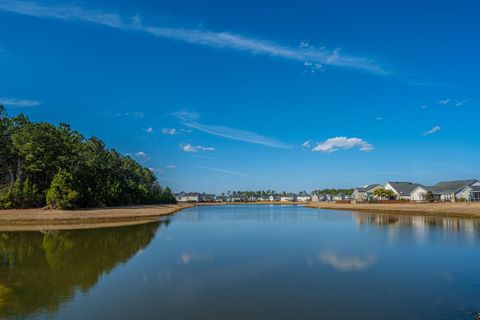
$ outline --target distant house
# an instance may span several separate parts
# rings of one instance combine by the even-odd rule
[[[182,192],[180,193],[175,195],[177,201],[180,202],[212,202],[216,201],[216,196],[212,194],[201,193],[195,192],[191,192],[185,193],[187,192]]]
[[[424,185],[419,185],[412,191],[410,196],[410,200],[417,202],[423,202],[427,200],[426,197],[427,193],[431,187],[423,186]]]
[[[365,201],[369,200],[373,198],[373,192],[377,189],[383,188],[382,187],[382,185],[378,184],[372,184],[361,187],[355,188],[354,191],[352,195],[353,199],[357,200],[358,201]]]
[[[341,193],[339,193],[333,196],[333,200],[337,201],[344,200],[345,200],[345,194]]]
[[[185,193],[187,192],[182,192],[180,193],[175,195],[177,201],[180,202],[200,202],[200,194],[195,192],[191,192]]]
[[[296,201],[299,202],[307,202],[312,201],[312,196],[310,195],[301,195],[300,197],[300,195],[296,197]]]
[[[283,202],[294,202],[296,197],[295,194],[289,193],[288,194],[282,195],[280,197],[280,201]]]
[[[418,186],[422,186],[420,184],[411,182],[387,182],[384,189],[393,191],[397,200],[411,200],[411,196],[412,194]]]

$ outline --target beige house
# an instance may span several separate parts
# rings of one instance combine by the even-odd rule
[[[353,199],[357,201],[365,201],[373,199],[373,192],[378,189],[382,188],[382,185],[378,184],[371,184],[361,187],[355,188],[354,192],[352,194]]]

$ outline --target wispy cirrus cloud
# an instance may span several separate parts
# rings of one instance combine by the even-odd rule
[[[310,148],[311,146],[311,140],[307,140],[300,146],[303,148]]]
[[[188,127],[202,131],[206,133],[230,139],[235,140],[247,142],[266,146],[270,147],[286,149],[290,149],[292,146],[281,142],[273,138],[268,137],[249,131],[222,126],[208,125],[196,122],[187,122],[183,124]]]
[[[309,45],[293,47],[279,44],[273,41],[240,35],[228,32],[218,32],[201,29],[194,29],[158,26],[144,24],[138,15],[127,19],[116,13],[109,13],[98,10],[90,10],[76,5],[68,4],[49,5],[26,1],[4,0],[0,2],[0,10],[40,18],[46,18],[67,21],[73,21],[91,23],[105,26],[128,32],[134,32],[145,33],[156,37],[174,40],[221,49],[226,49],[258,55],[263,55],[301,62],[308,62],[315,66],[325,65],[360,70],[385,76],[388,72],[376,62],[368,58],[340,53],[340,49],[328,50],[323,47],[317,49]]]
[[[225,174],[230,175],[231,175],[248,178],[253,178],[252,176],[242,173],[217,168],[211,167],[202,166],[201,168],[214,171]]]
[[[343,149],[347,149],[358,148],[359,150],[367,152],[373,150],[373,145],[362,139],[353,137],[354,138],[340,137],[334,137],[326,140],[316,145],[311,151],[315,151],[325,153],[331,153]]]
[[[186,144],[180,144],[180,148],[185,152],[195,153],[199,151],[215,151],[215,148],[213,147],[197,145],[198,146],[193,146],[193,145],[188,143]]]
[[[441,130],[441,127],[439,126],[434,126],[434,127],[427,131],[422,134],[425,136],[430,135],[435,133]]]
[[[6,106],[22,108],[34,107],[40,105],[40,102],[35,100],[25,99],[21,99],[2,97],[4,98],[0,98],[0,104],[2,104]]]
[[[447,99],[443,99],[438,102],[439,104],[444,105],[448,104],[451,100],[448,98]]]
[[[466,100],[457,101],[456,105],[457,107],[461,107],[462,106],[470,101],[470,99],[464,99]]]

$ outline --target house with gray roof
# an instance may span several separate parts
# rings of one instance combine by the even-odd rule
[[[393,191],[397,200],[411,200],[411,196],[417,187],[421,186],[422,185],[418,183],[408,182],[387,182],[385,186],[385,189]]]
[[[373,198],[373,192],[377,189],[383,188],[382,187],[382,185],[378,184],[372,184],[361,187],[359,187],[355,188],[352,194],[353,199],[357,201],[367,201]]]
[[[480,187],[480,182],[476,179],[469,179],[471,180],[466,180],[448,181],[440,182],[428,189],[434,194],[437,199],[444,201],[455,201],[463,198],[464,199],[469,200],[470,196],[470,190],[474,190],[470,187]]]
[[[446,181],[440,182],[433,186],[418,186],[412,193],[413,200],[426,200],[426,195],[430,190],[434,196],[436,201],[451,201],[453,202],[462,199],[469,201],[480,201],[480,181],[476,179],[469,179],[471,180],[466,180]]]

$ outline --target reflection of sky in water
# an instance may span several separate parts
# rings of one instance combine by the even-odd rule
[[[0,302],[12,309],[18,308],[33,316],[46,316],[48,307],[52,316],[66,319],[105,318],[125,319],[138,318],[192,319],[317,319],[321,318],[404,319],[434,319],[471,318],[472,312],[480,309],[480,254],[479,221],[448,218],[384,215],[321,210],[290,206],[229,206],[193,208],[168,218],[169,223],[151,227],[129,227],[121,229],[61,233],[45,242],[42,234],[20,233],[0,243],[0,253],[32,254],[0,270]],[[45,285],[35,286],[38,277],[45,280]],[[49,244],[47,253],[43,248],[44,242]],[[7,313],[0,308],[0,318]]]

